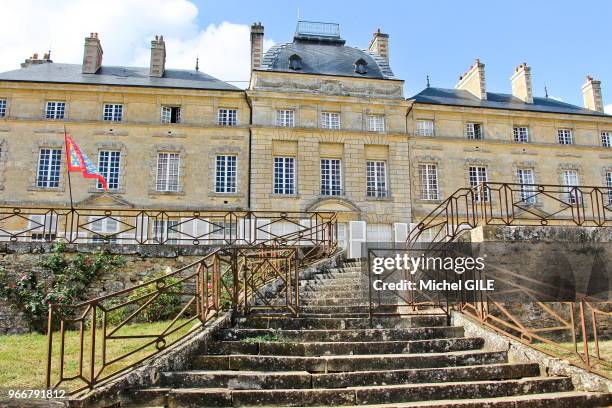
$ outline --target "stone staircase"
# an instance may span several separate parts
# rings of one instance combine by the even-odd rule
[[[261,313],[238,319],[234,327],[223,330],[218,341],[208,345],[208,353],[195,358],[190,371],[162,373],[158,387],[131,391],[126,406],[198,407],[217,406],[326,406],[357,405],[393,407],[489,407],[493,408],[546,407],[562,408],[605,407],[612,405],[611,394],[575,392],[570,378],[543,375],[538,364],[509,362],[506,350],[486,350],[484,338],[465,338],[463,327],[449,326],[445,315],[426,310],[411,316],[394,316],[368,319],[368,283],[362,279],[360,263],[345,263],[342,267],[320,272],[310,279],[301,281],[301,315],[297,318],[280,313]]]

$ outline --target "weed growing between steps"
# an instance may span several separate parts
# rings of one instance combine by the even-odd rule
[[[247,338],[241,341],[248,343],[272,342],[276,342],[281,341],[276,333],[271,333],[269,334],[268,334],[252,337]]]

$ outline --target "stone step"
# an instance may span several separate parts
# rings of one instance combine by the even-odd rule
[[[453,351],[461,351],[482,349],[484,345],[484,338],[464,338],[406,341],[364,342],[253,342],[236,341],[213,342],[208,345],[207,352],[211,354],[243,354],[266,355],[307,356],[342,355],[389,354],[414,353],[439,353]]]
[[[316,275],[309,279],[300,280],[300,286],[310,285],[315,284],[323,284],[346,285],[369,285],[369,280],[366,276],[344,277],[332,277],[320,275]]]
[[[242,389],[275,389],[344,388],[362,386],[411,384],[420,383],[460,382],[475,381],[516,379],[526,377],[537,377],[541,374],[538,364],[497,364],[495,365],[459,367],[451,367],[439,369],[424,369],[369,371],[345,373],[312,374],[305,371],[282,372],[240,371],[211,371],[201,370],[181,371],[162,373],[160,384],[164,387],[183,387],[192,388],[196,387]]]
[[[319,313],[335,315],[341,313],[341,314],[362,313],[370,313],[370,305],[356,305],[351,306],[347,305],[340,306],[332,305],[320,306],[300,305],[300,312],[304,314],[309,314],[314,313],[321,314]],[[392,313],[397,312],[398,307],[394,305],[386,305],[378,308],[377,307],[377,311],[381,313]]]
[[[221,330],[220,339],[225,341],[232,340],[242,340],[257,337],[274,337],[279,341],[326,341],[331,342],[370,341],[417,340],[434,339],[454,337],[463,337],[464,333],[464,328],[459,326],[441,326],[437,327],[424,327],[402,328],[380,329],[362,329],[328,330],[324,329],[312,330],[286,330],[233,328]]]
[[[300,297],[302,300],[307,299],[317,299],[332,298],[336,297],[341,298],[350,298],[369,299],[371,293],[366,289],[364,290],[337,290],[333,291],[329,290],[300,290]],[[375,291],[372,294],[373,298],[375,295]]]
[[[600,408],[612,406],[612,393],[601,393],[574,391],[556,393],[532,394],[492,398],[480,398],[468,400],[441,400],[414,402],[387,404],[374,404],[362,405],[362,407],[373,408],[387,408],[391,407],[404,408],[514,408]]]
[[[321,292],[341,292],[346,291],[359,292],[361,291],[369,293],[369,282],[346,284],[336,284],[332,281],[330,282],[322,281],[317,283],[300,285],[300,293]]]
[[[252,390],[234,390],[223,388],[195,388],[165,389],[167,405],[173,407],[216,406],[340,406],[404,402],[430,400],[434,397],[440,399],[460,399],[505,397],[509,395],[524,395],[540,393],[569,391],[573,389],[570,379],[562,377],[537,377],[532,378],[490,381],[394,385],[337,389],[274,389]],[[160,389],[153,389],[152,393],[160,393]],[[148,391],[141,389],[140,394]]]
[[[301,298],[299,303],[303,306],[356,306],[369,305],[371,301],[367,298],[353,298],[355,297],[347,298],[332,297],[330,298]],[[401,298],[394,296],[390,296],[383,299],[384,304],[390,304],[397,303]],[[379,298],[372,299],[372,303],[377,303],[381,301]]]
[[[295,329],[331,329],[374,328],[397,328],[420,327],[447,326],[447,317],[443,315],[413,315],[415,316],[379,318],[355,318],[323,317],[319,316],[315,317],[300,317],[296,318],[278,317],[260,317],[256,316],[245,318],[240,318],[236,320],[236,328]]]
[[[269,372],[276,371],[303,371],[324,373],[337,372],[384,370],[394,370],[418,368],[430,368],[507,363],[507,351],[463,351],[459,352],[407,354],[344,355],[340,356],[318,356],[314,357],[292,356],[235,355],[204,355],[194,358],[193,369],[216,370],[264,370]]]

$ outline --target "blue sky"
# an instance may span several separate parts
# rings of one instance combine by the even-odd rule
[[[435,1],[309,1],[165,0],[106,0],[102,3],[86,0],[2,0],[0,25],[0,72],[18,68],[20,63],[34,52],[43,53],[51,48],[54,62],[81,64],[84,38],[89,32],[98,32],[104,49],[103,65],[148,66],[150,41],[157,34],[164,34],[168,53],[167,68],[194,69],[196,56],[200,56],[200,70],[224,80],[249,80],[249,25],[258,20],[265,24],[266,45],[292,40],[299,12],[301,19],[339,23],[342,35],[350,46],[367,47],[373,31],[379,28],[390,35],[391,64],[396,76],[406,81],[406,95],[411,96],[423,89],[429,74],[433,86],[452,88],[460,75],[478,58],[485,63],[488,91],[510,92],[510,76],[515,66],[526,60],[532,67],[534,94],[543,97],[545,84],[551,96],[582,106],[581,86],[587,73],[601,80],[607,112],[612,112],[612,1],[585,2],[571,1]]]
[[[543,97],[545,84],[550,94],[567,102],[582,105],[581,86],[587,73],[602,81],[605,104],[612,104],[612,2],[546,1],[399,1],[392,2],[360,1],[277,1],[259,0],[255,2],[225,0],[221,1],[195,1],[199,8],[198,21],[200,27],[226,20],[244,24],[260,20],[265,26],[266,36],[276,42],[291,41],[299,9],[300,19],[340,23],[342,35],[350,45],[366,47],[373,31],[379,27],[390,35],[392,68],[397,76],[405,80],[407,95],[411,95],[424,88],[426,75],[430,75],[432,86],[453,87],[459,77],[477,57],[486,64],[487,86],[489,91],[510,92],[510,76],[514,67],[525,60],[532,68],[534,95]]]

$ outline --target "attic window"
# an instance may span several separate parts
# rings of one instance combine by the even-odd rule
[[[363,75],[367,73],[367,62],[363,59],[358,59],[355,63],[355,72],[359,74]]]
[[[302,61],[301,57],[296,54],[294,54],[289,57],[289,68],[292,70],[300,70],[302,67]]]

